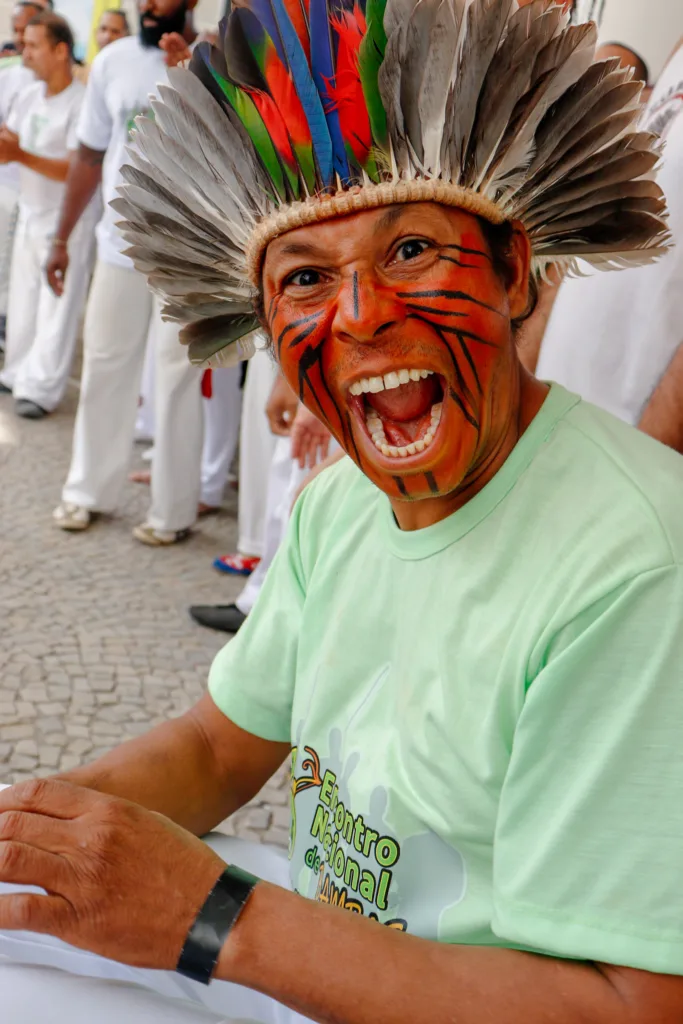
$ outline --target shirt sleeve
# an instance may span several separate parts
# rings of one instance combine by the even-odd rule
[[[216,705],[238,726],[251,733],[272,741],[288,742],[291,738],[291,719],[300,625],[305,595],[305,585],[299,541],[302,499],[292,514],[286,540],[281,546],[269,570],[255,605],[237,635],[219,652],[212,666],[209,679],[209,691]]]
[[[501,797],[494,846],[494,932],[508,943],[559,956],[603,962],[659,973],[683,975],[683,890],[681,882],[683,840],[683,569],[670,565],[641,574],[587,610],[556,637],[544,667],[530,685],[519,719]]]
[[[106,50],[103,50],[93,61],[78,121],[76,136],[76,149],[79,142],[95,150],[104,151],[108,148],[113,130],[113,121],[106,100],[107,95],[105,70]]]
[[[8,114],[6,124],[8,129],[16,135],[20,135],[22,124],[31,105],[34,93],[34,89],[30,87],[19,92],[11,106]]]
[[[78,133],[80,116],[83,106],[83,102],[85,94],[85,89],[82,96],[76,101],[70,114],[67,129],[66,147],[68,152],[77,151],[79,144],[79,137]]]

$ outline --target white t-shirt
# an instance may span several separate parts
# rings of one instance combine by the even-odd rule
[[[132,262],[121,253],[126,244],[115,225],[120,218],[107,204],[116,196],[116,188],[120,180],[120,168],[126,161],[126,147],[129,143],[135,117],[149,109],[150,94],[154,93],[158,83],[166,79],[166,68],[163,52],[157,48],[144,48],[136,35],[113,42],[101,51],[92,64],[78,128],[78,140],[94,150],[106,151],[103,167],[102,190],[105,207],[103,216],[97,228],[98,256],[102,261],[124,267],[132,267]]]
[[[658,132],[667,140],[658,179],[667,197],[674,248],[656,264],[624,271],[594,272],[587,278],[569,279],[562,285],[543,342],[536,374],[542,379],[553,380],[634,425],[683,340],[683,47],[667,66],[644,113],[643,127]]]
[[[12,63],[0,68],[0,124],[8,124],[14,104],[27,88],[36,82],[34,73],[20,63]],[[19,165],[13,163],[0,165],[0,185],[19,191]]]
[[[66,159],[70,151],[79,148],[76,130],[85,90],[81,83],[74,81],[64,90],[53,96],[46,96],[46,84],[41,81],[28,86],[16,99],[8,120],[8,128],[19,136],[19,144],[25,152],[51,159]],[[65,183],[53,180],[20,164],[20,208],[34,215],[59,213],[65,190]]]

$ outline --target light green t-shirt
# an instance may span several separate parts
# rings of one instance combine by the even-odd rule
[[[444,942],[509,946],[683,975],[683,458],[555,385],[538,414],[497,476],[464,508],[427,530],[401,532],[386,498],[346,459],[307,488],[294,511],[288,540],[276,559],[256,607],[239,633],[215,659],[209,689],[219,708],[246,731],[296,747],[293,774],[292,883],[302,895],[336,903],[415,934]]]

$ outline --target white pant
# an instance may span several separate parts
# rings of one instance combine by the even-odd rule
[[[153,528],[172,531],[187,528],[195,522],[200,488],[200,466],[203,430],[199,370],[188,362],[185,348],[178,343],[178,326],[161,320],[157,302],[148,290],[144,277],[129,269],[98,261],[95,269],[84,327],[84,358],[80,398],[75,424],[71,468],[62,495],[63,500],[89,509],[106,512],[114,510],[121,496],[130,460],[148,331],[156,350],[156,377],[155,400],[156,439],[152,472],[152,502],[147,521]]]
[[[243,555],[259,557],[263,555],[268,480],[276,439],[269,429],[265,409],[277,371],[277,367],[267,351],[258,350],[249,362],[243,399],[240,440],[240,481],[238,507],[238,549]]]
[[[37,215],[20,207],[13,243],[7,322],[5,363],[0,379],[4,385],[12,388],[15,398],[31,400],[47,411],[53,411],[63,398],[72,364],[80,322],[93,264],[95,219],[92,212],[88,209],[76,226],[69,243],[69,267],[63,295],[58,298],[50,289],[44,271],[58,211],[51,215]]]
[[[171,972],[132,968],[71,947],[49,936],[23,932],[0,932],[0,1014],[3,1024],[123,1024],[217,1024],[226,1024],[237,1019],[272,1024],[304,1024],[304,1018],[259,993],[229,983],[213,982],[208,988]],[[213,834],[206,839],[223,859],[283,887],[289,887],[288,863],[284,854],[269,847]],[[16,891],[23,887],[0,884],[0,893]]]
[[[221,503],[238,442],[242,396],[240,387],[241,369],[239,365],[235,367],[211,370],[212,396],[203,400],[204,420],[204,439],[201,470],[201,502],[209,506],[218,507]]]
[[[0,183],[0,316],[5,316],[7,312],[12,246],[17,213],[18,193],[17,189]]]

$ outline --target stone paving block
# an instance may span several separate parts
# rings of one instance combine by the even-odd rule
[[[68,468],[76,393],[71,388],[63,407],[41,423],[26,425],[13,417],[11,396],[0,396],[0,548],[0,599],[3,603],[0,667],[0,782],[16,782],[60,770],[68,771],[101,755],[124,738],[141,735],[160,722],[180,714],[205,692],[211,660],[227,641],[225,635],[203,630],[190,621],[186,606],[197,603],[229,603],[238,595],[244,581],[218,576],[210,566],[217,553],[233,550],[236,543],[236,495],[229,491],[224,512],[198,526],[189,542],[170,549],[146,550],[131,538],[131,528],[144,519],[149,491],[127,483],[118,514],[100,521],[82,535],[66,535],[53,527],[51,516]],[[285,765],[251,803],[225,825],[232,833],[286,847],[288,842],[289,782]],[[50,576],[35,565],[35,551],[50,551]],[[140,465],[138,448],[132,452],[132,466]],[[4,442],[5,437],[18,438],[18,444]],[[11,503],[2,501],[2,494],[13,496]]]

